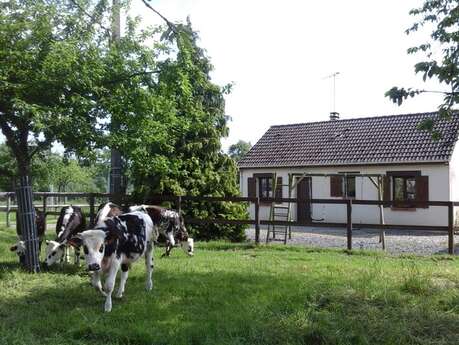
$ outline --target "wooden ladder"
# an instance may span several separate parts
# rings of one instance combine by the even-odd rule
[[[291,238],[291,229],[290,225],[268,225],[266,240],[266,244],[272,241],[282,241],[285,245],[287,242],[287,237]],[[291,204],[289,201],[288,206],[277,205],[275,202],[273,202],[270,209],[269,220],[274,221],[291,221]],[[275,196],[278,187],[289,186],[289,195],[290,196],[291,183],[278,185],[277,182],[277,175],[275,172],[273,175],[273,195]],[[276,237],[276,235],[280,235],[280,237]]]
[[[285,244],[287,243],[287,239],[290,232],[290,225],[269,225],[267,233],[266,243],[269,243],[269,241],[281,241]],[[277,221],[290,221],[290,206],[281,206],[273,205],[271,208],[271,215],[270,220]],[[276,235],[280,235],[280,237],[276,237]]]

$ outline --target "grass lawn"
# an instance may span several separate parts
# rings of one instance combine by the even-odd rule
[[[412,257],[398,258],[361,252],[350,255],[342,251],[320,250],[283,246],[267,246],[234,245],[221,242],[197,243],[195,257],[188,258],[179,250],[173,252],[170,258],[160,259],[163,248],[158,249],[155,256],[154,289],[150,294],[144,291],[144,262],[139,262],[131,272],[124,297],[121,301],[114,299],[113,311],[107,315],[103,311],[103,298],[90,287],[85,270],[67,266],[45,273],[33,275],[22,272],[17,266],[15,257],[8,251],[8,246],[15,241],[14,230],[0,229],[0,344],[133,344],[137,345],[170,344],[359,344],[459,344],[459,260],[447,257],[417,258]]]

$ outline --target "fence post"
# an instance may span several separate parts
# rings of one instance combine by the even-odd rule
[[[45,232],[47,228],[47,196],[45,195],[43,195],[43,208],[44,218],[44,222]]]
[[[346,200],[347,210],[347,248],[348,250],[352,250],[352,199],[348,199]]]
[[[259,244],[260,242],[260,221],[259,212],[260,206],[259,197],[256,197],[255,204],[255,240],[256,244]]]
[[[90,227],[91,229],[94,225],[95,215],[95,197],[93,193],[90,193],[89,196],[89,219]]]
[[[454,203],[449,201],[448,206],[448,253],[452,255],[454,254]]]
[[[9,193],[7,194],[6,209],[6,225],[9,229],[10,225],[10,220],[11,202],[11,197]],[[17,223],[17,220],[16,221]]]
[[[180,216],[181,212],[182,204],[182,199],[180,195],[178,197],[177,195],[176,205],[177,211],[179,214]]]

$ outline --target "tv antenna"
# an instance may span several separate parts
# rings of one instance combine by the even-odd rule
[[[336,111],[336,77],[341,73],[339,72],[335,72],[323,78],[322,79],[322,80],[329,79],[333,78],[332,91],[332,112],[335,113]]]

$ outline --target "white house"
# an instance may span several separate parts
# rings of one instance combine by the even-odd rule
[[[384,207],[385,224],[444,226],[448,224],[447,208],[434,206],[414,207],[411,201],[459,201],[459,149],[455,149],[459,126],[459,116],[455,116],[450,120],[439,119],[437,113],[422,113],[361,118],[272,126],[239,163],[241,187],[241,195],[246,196],[273,197],[274,175],[278,184],[284,184],[274,193],[278,196],[288,197],[289,181],[304,174],[331,174],[348,173],[354,175],[345,179],[338,176],[312,176],[304,178],[292,192],[291,197],[301,196],[306,199],[354,198],[364,200],[378,200],[378,190],[368,177],[358,175],[379,174],[384,184],[383,200],[396,200],[397,207]],[[311,204],[307,202],[292,207],[292,220],[342,223],[346,221],[346,209],[343,205],[331,204]],[[379,206],[355,205],[353,209],[353,223],[380,224]],[[440,140],[434,141],[430,133],[417,129],[418,123],[429,117],[437,118],[436,128],[442,135]],[[260,207],[261,219],[269,219],[270,203]],[[253,218],[255,208],[252,204],[250,211]]]

